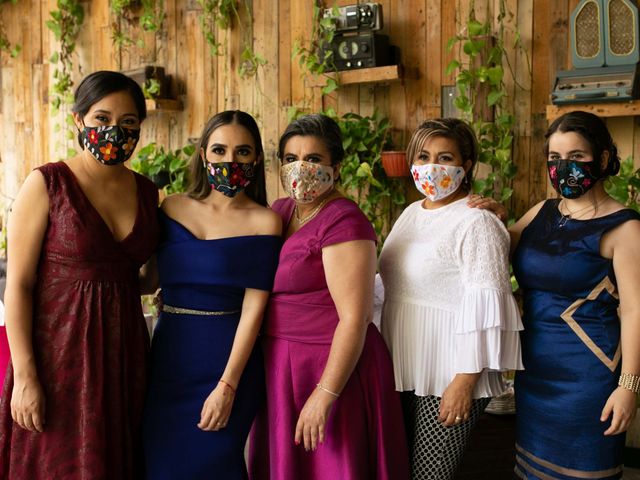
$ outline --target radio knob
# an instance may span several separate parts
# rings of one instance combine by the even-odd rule
[[[361,67],[362,65],[362,61],[358,61],[357,64],[358,67]]]
[[[346,63],[346,67],[350,68],[352,65],[350,61],[347,61]]]
[[[367,43],[361,43],[360,46],[360,50],[363,52],[367,52],[369,51],[369,47]]]

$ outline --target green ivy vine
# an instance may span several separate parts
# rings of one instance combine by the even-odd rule
[[[11,57],[15,58],[19,53],[22,47],[18,44],[13,45],[8,38],[3,20],[0,13],[0,53],[4,52],[8,53]],[[5,4],[9,3],[14,5],[17,4],[17,0],[0,0],[0,7]]]
[[[213,56],[218,56],[223,54],[223,46],[219,41],[217,35],[217,30],[220,29],[226,30],[231,29],[235,20],[242,33],[244,28],[241,16],[239,10],[239,0],[196,0],[197,4],[202,8],[202,12],[199,17],[199,21],[211,54]],[[262,66],[266,65],[267,61],[264,57],[253,50],[250,41],[246,41],[242,52],[240,56],[240,64],[238,68],[238,74],[243,78],[255,77]],[[249,23],[253,20],[250,3],[246,0],[243,3]]]
[[[57,66],[53,72],[54,82],[52,88],[51,98],[52,114],[56,115],[63,104],[69,104],[73,102],[72,86],[73,82],[71,77],[73,65],[72,57],[75,50],[77,37],[84,19],[84,11],[80,0],[57,0],[58,9],[50,12],[50,19],[46,21],[47,27],[54,33],[55,37],[60,43],[59,50],[53,53],[49,61]]]
[[[612,176],[608,178],[605,184],[606,191],[615,199],[627,207],[635,210],[640,213],[640,168],[636,169],[633,161],[633,157],[629,157],[621,162],[620,172],[616,176]]]
[[[298,59],[299,64],[303,69],[303,75],[310,74],[317,76],[323,76],[325,83],[321,90],[321,95],[328,95],[339,87],[337,77],[326,74],[330,71],[335,71],[335,67],[332,50],[325,47],[333,41],[335,34],[335,24],[333,18],[323,18],[321,14],[323,10],[322,2],[319,0],[315,0],[313,8],[313,17],[311,37],[308,44],[304,45],[299,39],[295,40],[293,51],[293,57]],[[338,16],[337,7],[333,6],[333,10],[334,16]]]
[[[164,21],[163,0],[110,0],[110,9],[114,17],[112,24],[112,37],[114,44],[118,47],[129,45],[136,43],[140,46],[144,44],[140,38],[137,42],[131,37],[125,33],[122,27],[122,21],[132,25],[137,22],[141,29],[146,32],[156,32],[160,30]],[[137,14],[141,7],[141,12],[138,17]]]
[[[491,21],[479,22],[475,15],[474,2],[471,3],[470,12],[463,32],[448,41],[448,51],[459,45],[459,58],[451,61],[446,69],[447,75],[457,71],[456,79],[457,95],[455,99],[455,106],[474,129],[479,142],[479,162],[489,166],[490,170],[485,178],[474,180],[473,191],[486,196],[492,196],[502,203],[506,201],[513,195],[512,180],[516,174],[517,169],[512,159],[515,119],[513,112],[507,107],[507,94],[504,81],[507,70],[513,78],[513,72],[509,64],[504,40],[505,32],[504,21],[507,15],[505,0],[500,0],[497,18],[497,32],[493,32]],[[493,119],[483,118],[479,111],[483,102],[494,111]],[[515,45],[508,45],[527,53],[521,45],[519,33],[516,32]]]

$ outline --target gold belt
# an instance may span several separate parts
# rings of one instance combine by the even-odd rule
[[[232,314],[239,313],[241,310],[221,311],[207,311],[176,307],[164,304],[162,308],[163,312],[178,314],[200,315],[205,316],[219,316]]]

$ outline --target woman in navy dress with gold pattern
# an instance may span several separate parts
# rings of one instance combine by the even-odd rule
[[[516,374],[517,436],[515,472],[521,479],[621,479],[624,435],[636,412],[637,393],[640,387],[640,240],[640,215],[617,202],[605,192],[603,180],[618,172],[620,164],[616,148],[604,122],[595,115],[575,110],[553,121],[546,135],[545,152],[550,181],[562,198],[540,202],[511,227],[514,273],[524,293],[522,348],[525,370]]]

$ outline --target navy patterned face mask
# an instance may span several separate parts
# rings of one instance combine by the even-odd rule
[[[117,165],[123,163],[129,159],[133,153],[140,136],[140,129],[130,129],[117,126],[101,126],[99,127],[84,127],[81,133],[82,142],[85,148],[100,162],[106,165]]]
[[[600,179],[598,166],[595,160],[585,162],[563,159],[554,159],[547,162],[548,173],[551,182],[554,188],[561,196],[571,199],[578,198],[589,190]]]
[[[205,162],[205,166],[209,182],[212,188],[220,192],[229,197],[233,197],[247,187],[255,175],[255,162],[250,163],[228,162]]]

